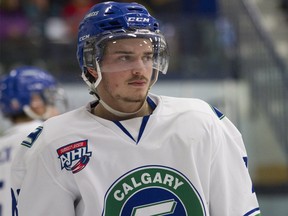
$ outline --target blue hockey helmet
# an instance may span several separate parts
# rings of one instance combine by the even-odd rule
[[[167,72],[169,59],[168,48],[166,41],[159,28],[159,23],[155,18],[151,16],[145,7],[137,3],[122,3],[110,1],[94,5],[86,14],[79,26],[77,53],[77,57],[82,73],[82,77],[87,84],[95,91],[101,79],[101,72],[108,72],[101,70],[101,59],[103,56],[105,45],[108,41],[130,38],[145,38],[152,42],[153,49],[153,65],[154,77],[151,81],[153,85],[157,79],[159,71],[165,74]],[[85,72],[87,67],[92,67],[98,72],[100,72],[98,79],[93,83],[87,76]]]
[[[0,108],[4,116],[14,116],[20,114],[24,112],[25,107],[29,107],[31,100],[32,94],[36,93],[40,95],[46,105],[51,105],[55,102],[53,94],[57,91],[57,84],[55,80],[52,75],[45,71],[39,68],[31,66],[23,66],[17,68],[13,70],[7,75],[2,78],[0,82]]]

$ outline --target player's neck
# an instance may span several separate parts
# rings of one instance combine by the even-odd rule
[[[118,115],[113,114],[112,112],[107,110],[101,103],[98,103],[96,107],[92,110],[92,113],[97,116],[108,120],[115,121],[120,121],[138,117],[140,117],[151,114],[153,110],[152,109],[147,102],[148,101],[145,101],[142,107],[136,112],[135,113],[129,114],[130,112],[127,111],[126,113],[127,115],[120,116]]]

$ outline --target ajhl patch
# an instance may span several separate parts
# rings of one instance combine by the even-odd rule
[[[65,169],[72,172],[74,174],[80,171],[85,168],[85,167],[88,163],[92,154],[93,153],[88,151],[88,142],[87,140],[83,140],[81,141],[80,141],[63,146],[58,149],[57,150],[58,158],[60,159],[61,165],[61,169]]]

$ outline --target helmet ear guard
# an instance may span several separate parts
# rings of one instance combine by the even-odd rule
[[[89,67],[96,68],[96,55],[95,42],[91,40],[85,42],[83,50],[83,66],[85,67]]]
[[[97,93],[96,92],[96,88],[100,82],[102,78],[102,73],[101,75],[100,67],[98,61],[99,57],[97,57],[95,44],[95,40],[91,39],[92,40],[89,40],[84,43],[83,52],[83,65],[82,78],[89,87],[89,93],[98,97]],[[88,70],[88,68],[93,68],[97,73],[98,77],[96,79]]]
[[[90,83],[94,83],[96,81],[95,77],[92,76],[87,69],[88,67],[96,70],[96,60],[95,51],[95,47],[93,42],[87,41],[83,49],[83,72],[85,76]]]

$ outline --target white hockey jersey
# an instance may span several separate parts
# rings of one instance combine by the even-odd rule
[[[66,216],[89,216],[93,215],[114,216],[145,216],[160,215],[189,216],[193,215],[202,216],[237,216],[260,215],[258,203],[247,168],[247,156],[241,135],[232,123],[216,109],[201,100],[157,96],[150,94],[148,98],[149,105],[156,107],[152,115],[125,121],[109,121],[98,117],[90,113],[92,103],[85,107],[49,119],[23,143],[31,152],[27,163],[27,172],[22,182],[18,184],[18,188],[13,188],[14,193],[21,188],[18,200],[18,216],[53,216],[57,215]],[[12,177],[17,180],[17,176],[12,173]]]
[[[0,138],[0,216],[12,216],[11,209],[12,209],[11,204],[11,200],[10,177],[10,171],[12,160],[16,154],[15,152],[17,148],[25,137],[34,129],[42,123],[38,121],[34,121],[30,122],[27,122],[15,125],[10,128],[6,131],[4,133]]]

